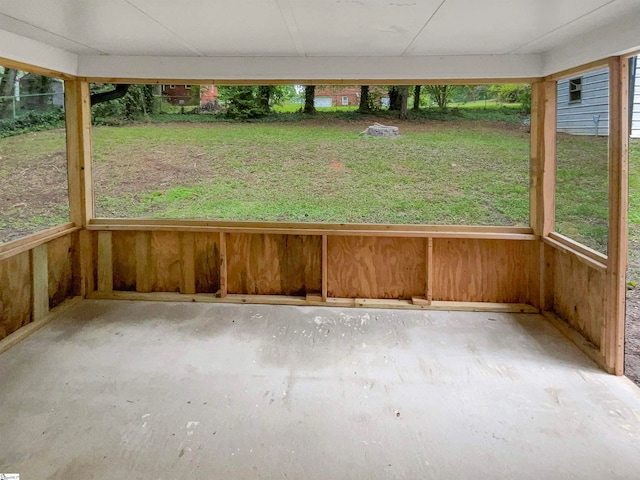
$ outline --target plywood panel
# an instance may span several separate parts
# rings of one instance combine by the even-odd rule
[[[321,237],[308,237],[297,235],[263,234],[227,234],[227,256],[228,294],[302,295],[321,291]]]
[[[538,288],[532,280],[532,276],[537,276],[538,251],[536,242],[526,241],[458,239],[433,239],[433,246],[433,301],[456,301],[510,303],[532,303],[532,297],[538,294]]]
[[[53,308],[61,304],[65,299],[75,296],[75,290],[73,272],[74,268],[75,246],[74,238],[78,235],[72,234],[53,240],[47,244],[48,250],[48,288],[49,308]]]
[[[30,252],[26,251],[9,258],[0,261],[0,339],[5,337],[31,321],[32,297]]]
[[[195,293],[214,293],[218,291],[220,287],[220,235],[216,232],[212,233],[194,233],[194,247]]]
[[[571,254],[556,250],[554,255],[553,277],[554,289],[553,306],[556,314],[590,341],[599,348],[602,343],[602,336],[604,332],[606,273],[592,268],[579,261]]]
[[[425,294],[426,278],[426,259],[425,238],[366,237],[329,236],[328,241],[327,275],[329,297],[365,298],[409,299],[413,296],[421,296]]]
[[[136,247],[136,232],[112,232],[113,279],[113,289],[119,291],[136,291],[136,270],[137,266]]]
[[[151,232],[151,265],[152,291],[157,292],[180,292],[182,284],[182,266],[181,262],[182,242],[182,234],[179,232]]]

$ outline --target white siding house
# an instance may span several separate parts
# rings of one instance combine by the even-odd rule
[[[596,135],[596,127],[598,135],[608,136],[609,111],[608,104],[609,89],[608,68],[603,68],[565,79],[558,82],[557,103],[557,131],[577,135]],[[630,131],[631,137],[640,138],[640,72],[638,72],[638,65],[635,61],[631,63],[635,70],[630,76],[631,83],[630,90],[633,100]]]

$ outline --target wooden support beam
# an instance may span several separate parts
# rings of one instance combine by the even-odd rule
[[[77,226],[86,227],[90,219],[95,216],[92,177],[91,126],[91,114],[89,84],[78,80],[67,80],[65,84],[65,103],[67,147],[70,220]]]
[[[80,249],[79,252],[80,260],[79,264],[80,270],[80,295],[85,298],[88,293],[92,292],[96,289],[94,271],[95,267],[94,262],[94,244],[93,239],[95,233],[85,230],[79,232]]]
[[[48,248],[46,243],[31,250],[31,269],[33,305],[32,318],[33,322],[38,322],[45,318],[49,313],[48,254]]]
[[[113,289],[113,264],[112,241],[112,236],[111,232],[99,232],[98,237],[98,290],[104,292],[111,292]]]
[[[429,237],[426,243],[426,287],[425,296],[426,300],[429,304],[432,302],[433,294],[433,238]]]
[[[223,298],[227,297],[228,289],[228,268],[227,251],[227,234],[224,232],[220,232],[220,293],[220,297]]]
[[[322,235],[322,264],[321,268],[322,276],[321,299],[323,302],[327,302],[328,288],[328,235]]]
[[[541,237],[548,237],[555,227],[555,190],[556,168],[556,121],[557,99],[557,82],[551,80],[532,84],[532,93],[530,177],[530,223],[534,233]],[[548,294],[550,291],[549,286],[553,284],[553,276],[552,259],[547,257],[546,252],[554,253],[546,249],[540,242],[539,251],[539,276],[535,280],[540,284],[531,290],[539,293],[539,298],[534,303],[539,304],[542,311],[553,309],[553,296]]]
[[[602,346],[607,368],[618,376],[624,374],[624,342],[626,275],[628,256],[628,157],[629,140],[628,107],[628,59],[624,57],[615,57],[609,60],[609,218],[606,302],[606,315],[604,329],[604,341]]]

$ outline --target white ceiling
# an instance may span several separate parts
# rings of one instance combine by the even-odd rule
[[[77,56],[79,72],[87,65],[121,65],[113,76],[136,71],[137,57],[160,57],[166,72],[177,58],[197,58],[246,57],[396,58],[478,56],[503,56],[506,63],[527,57],[542,65],[537,59],[572,44],[583,50],[590,47],[581,43],[589,32],[611,26],[602,39],[616,49],[640,47],[640,27],[635,44],[616,44],[616,23],[635,18],[640,26],[640,0],[179,0],[1,0],[0,5],[0,31],[9,39],[29,39]],[[384,60],[370,60],[369,70],[385,71]],[[0,56],[11,58],[12,45],[0,45]],[[306,66],[310,61],[291,61]],[[104,56],[114,57],[109,61]]]

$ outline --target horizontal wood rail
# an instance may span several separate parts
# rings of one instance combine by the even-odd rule
[[[74,223],[69,222],[59,226],[51,228],[35,234],[0,245],[0,260],[12,257],[21,253],[32,249],[55,239],[80,230]]]
[[[399,225],[353,224],[283,223],[275,222],[224,222],[192,220],[166,220],[92,219],[87,228],[94,231],[163,231],[186,232],[215,232],[261,234],[322,235],[396,237],[454,238],[522,240],[537,240],[531,228],[525,227],[460,226],[434,225]]]
[[[544,243],[562,252],[574,255],[577,260],[582,263],[593,269],[603,272],[607,271],[606,257],[604,257],[604,262],[593,258],[589,255],[588,255],[583,251],[584,247],[577,249],[569,245],[565,242],[550,237],[546,237],[542,239]],[[572,240],[571,243],[575,243]]]

